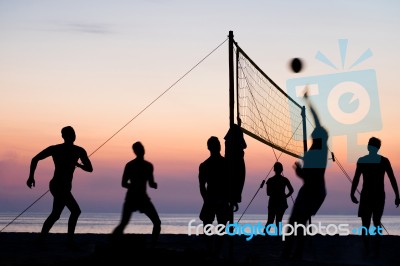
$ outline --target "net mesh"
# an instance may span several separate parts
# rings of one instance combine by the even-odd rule
[[[298,104],[278,87],[238,46],[236,46],[237,56],[236,62],[237,72],[237,92],[238,116],[241,121],[241,127],[246,134],[270,146],[294,157],[301,157],[304,153],[302,107]]]

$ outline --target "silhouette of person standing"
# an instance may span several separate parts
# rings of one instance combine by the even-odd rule
[[[244,156],[244,151],[247,147],[240,124],[240,119],[239,124],[235,124],[231,125],[227,133],[224,138],[225,140],[225,157],[227,161],[228,168],[230,180],[230,198],[232,211],[235,212],[238,210],[238,205],[241,201],[241,196],[245,181],[246,171]]]
[[[203,205],[199,217],[203,222],[204,228],[207,225],[212,224],[216,217],[218,224],[226,225],[229,220],[230,216],[229,195],[229,191],[227,187],[228,182],[227,163],[225,158],[220,154],[221,148],[220,142],[218,138],[212,135],[207,142],[207,147],[210,152],[210,156],[203,162],[199,165],[199,176],[198,174],[199,181],[200,193],[203,199]],[[215,247],[213,247],[214,243],[213,239],[210,237],[207,238],[207,242],[208,248],[212,255],[219,255],[219,253],[223,243],[223,239],[217,236],[215,243]]]
[[[269,197],[268,208],[268,219],[266,225],[266,234],[267,232],[267,226],[274,223],[274,219],[276,225],[277,235],[279,235],[279,224],[282,220],[285,210],[288,208],[287,199],[289,197],[293,194],[294,190],[290,182],[287,178],[282,175],[283,169],[283,165],[279,162],[275,162],[274,167],[275,175],[269,178],[266,182],[266,192]],[[286,193],[286,188],[288,189],[288,193]]]
[[[306,92],[304,96],[313,116],[315,124],[315,128],[311,134],[312,140],[312,144],[308,151],[304,155],[302,159],[303,165],[299,162],[295,163],[294,168],[296,173],[304,182],[300,189],[293,206],[291,215],[289,219],[289,224],[294,225],[294,223],[301,224],[305,226],[312,216],[316,214],[326,198],[325,174],[328,158],[328,148],[327,144],[328,138],[328,132],[321,124],[317,114],[310,101]],[[297,246],[294,251],[293,258],[302,258],[305,232],[301,228],[297,228],[301,230],[297,232]],[[294,238],[293,236],[287,238],[284,246],[283,257],[289,257],[292,250]]]
[[[54,198],[52,211],[44,223],[41,230],[40,239],[44,239],[47,235],[52,227],[59,218],[65,206],[70,210],[70,215],[68,223],[67,245],[72,248],[75,247],[73,238],[77,221],[81,213],[81,210],[77,202],[71,192],[73,175],[76,167],[78,167],[87,172],[92,172],[93,168],[85,150],[81,147],[74,145],[76,137],[74,129],[70,126],[67,126],[61,129],[62,138],[64,139],[64,143],[50,146],[38,153],[31,161],[29,177],[26,183],[29,188],[35,187],[35,179],[34,177],[36,168],[39,161],[51,156],[53,160],[55,167],[53,178],[50,180],[49,189]],[[81,163],[78,162],[80,159]]]
[[[136,156],[136,158],[127,163],[124,170],[122,178],[122,187],[127,188],[128,189],[126,194],[122,212],[122,216],[119,225],[113,230],[112,235],[117,236],[122,235],[124,230],[129,223],[132,213],[136,211],[143,213],[150,219],[153,224],[151,243],[153,247],[157,243],[161,229],[161,221],[157,212],[147,193],[147,184],[152,188],[157,189],[157,184],[154,180],[153,172],[154,168],[152,164],[144,159],[145,151],[144,147],[141,142],[136,142],[131,146]]]
[[[354,177],[351,188],[351,200],[356,204],[359,202],[355,196],[355,192],[357,189],[361,175],[363,176],[363,184],[360,196],[360,203],[358,211],[358,217],[361,217],[363,227],[369,229],[372,218],[375,227],[381,226],[381,218],[383,214],[385,202],[384,177],[386,173],[390,181],[396,197],[394,202],[397,208],[400,204],[400,200],[398,186],[389,159],[383,156],[378,154],[378,152],[381,146],[381,140],[375,137],[371,137],[368,142],[368,155],[363,156],[358,159]],[[368,233],[363,230],[362,238],[368,255],[369,252],[369,238]],[[379,250],[380,234],[376,234],[377,243],[375,251],[375,256],[379,256]]]

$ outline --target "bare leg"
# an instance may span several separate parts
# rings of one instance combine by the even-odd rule
[[[276,214],[275,210],[274,210],[270,208],[268,208],[268,217],[267,222],[265,226],[265,234],[268,235],[269,231],[270,230],[267,230],[268,225],[273,224],[273,223],[275,219]]]
[[[53,206],[52,211],[45,221],[42,227],[41,234],[41,238],[43,239],[49,232],[55,223],[60,217],[63,210],[65,206],[65,202],[63,197],[57,196],[55,196],[53,202]]]
[[[121,219],[121,220],[118,226],[113,230],[112,234],[115,235],[122,235],[124,230],[128,224],[130,220],[132,213],[132,211],[128,203],[126,202],[125,201],[123,208]]]
[[[362,230],[362,239],[365,249],[367,255],[369,255],[370,249],[369,243],[370,241],[370,237],[366,231],[369,229],[371,221],[371,217],[369,216],[363,216],[362,218],[361,216],[362,222],[362,226],[367,229],[366,230]]]
[[[375,256],[378,257],[380,256],[380,252],[381,236],[377,231],[378,229],[378,227],[382,227],[381,222],[381,214],[377,214],[377,216],[374,212],[373,217],[373,222],[375,227],[377,228],[375,233],[377,234],[374,236],[375,244],[374,250],[375,252]]]
[[[71,245],[73,243],[73,239],[77,222],[79,217],[81,213],[81,210],[78,204],[75,199],[71,193],[69,193],[69,194],[66,201],[66,207],[71,211],[68,223],[68,241]]]
[[[160,234],[161,228],[161,221],[157,212],[154,206],[150,201],[145,211],[144,212],[145,216],[146,214],[152,222],[153,224],[152,235],[152,239],[151,243],[153,247],[155,246],[158,240]]]
[[[283,233],[279,231],[279,225],[282,221],[284,213],[284,211],[280,211],[276,213],[276,217],[275,221],[277,229],[277,235],[280,235],[280,233]]]

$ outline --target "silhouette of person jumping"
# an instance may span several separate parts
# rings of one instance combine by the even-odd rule
[[[287,178],[282,175],[283,169],[283,165],[279,162],[275,162],[274,167],[275,175],[269,178],[266,182],[266,192],[269,197],[268,208],[268,219],[266,225],[266,233],[268,232],[267,229],[268,225],[273,224],[275,219],[277,234],[279,236],[279,224],[282,220],[284,213],[288,207],[287,198],[293,194],[294,190],[290,182]],[[288,189],[288,193],[286,193],[286,188]]]
[[[227,161],[231,187],[230,190],[231,195],[230,198],[232,211],[235,212],[239,209],[237,204],[241,202],[241,196],[245,181],[246,171],[244,156],[244,151],[247,147],[243,134],[242,130],[240,126],[241,124],[239,119],[239,124],[235,124],[231,125],[227,133],[224,138],[225,140],[225,157]]]
[[[369,229],[371,221],[371,217],[375,227],[381,226],[381,218],[383,214],[385,202],[384,177],[386,173],[390,181],[396,197],[394,202],[397,208],[400,204],[399,189],[389,159],[383,156],[378,154],[378,152],[381,146],[381,140],[375,137],[371,137],[368,142],[368,155],[363,156],[358,159],[354,177],[351,188],[351,199],[353,203],[358,204],[358,201],[355,195],[360,179],[361,175],[363,176],[363,184],[360,196],[360,203],[358,211],[358,217],[361,217],[363,227]],[[363,230],[362,238],[368,255],[369,253],[369,234]],[[379,250],[380,234],[376,234],[377,241],[374,255],[379,257]]]
[[[328,138],[328,131],[322,126],[317,114],[309,99],[306,91],[304,97],[309,107],[314,119],[315,127],[311,135],[312,139],[312,145],[302,158],[303,164],[296,162],[294,168],[296,173],[304,182],[298,193],[292,209],[291,215],[289,219],[289,224],[293,225],[296,223],[306,226],[307,222],[316,214],[326,198],[325,174],[328,158],[328,148],[327,144]],[[299,259],[302,258],[305,232],[301,227],[297,234],[297,246],[294,251],[293,258]],[[283,257],[289,257],[293,247],[295,237],[291,236],[286,239],[284,246]]]
[[[39,161],[51,156],[53,160],[55,167],[53,178],[50,180],[49,189],[54,198],[52,211],[44,223],[41,230],[40,239],[43,240],[57,220],[58,220],[65,206],[70,210],[70,215],[68,223],[67,245],[72,248],[76,247],[74,241],[74,236],[76,224],[81,212],[81,210],[77,202],[71,192],[73,175],[76,167],[88,172],[92,172],[93,168],[85,150],[81,147],[74,145],[76,137],[74,129],[70,126],[62,128],[61,133],[65,143],[50,146],[38,153],[31,161],[29,177],[26,183],[29,188],[35,187],[35,171]],[[81,163],[78,162],[80,159]]]
[[[152,164],[144,159],[145,151],[144,147],[141,142],[136,142],[131,146],[136,156],[136,158],[127,163],[124,170],[122,178],[122,187],[127,188],[128,189],[126,194],[122,212],[122,216],[119,225],[113,230],[112,235],[114,236],[118,236],[122,235],[124,230],[129,222],[133,212],[138,211],[145,214],[150,219],[153,224],[151,244],[154,248],[158,240],[161,229],[161,221],[157,212],[147,193],[147,184],[152,188],[157,189],[157,184],[154,180],[153,172],[154,168]]]
[[[216,217],[218,224],[226,225],[230,218],[230,214],[228,182],[229,182],[228,176],[226,159],[220,154],[221,148],[220,142],[218,138],[212,135],[207,142],[207,147],[210,152],[210,156],[203,162],[199,165],[199,176],[198,174],[199,181],[200,193],[203,199],[203,205],[199,217],[203,222],[204,227],[209,224],[212,224]],[[215,243],[211,236],[207,238],[207,247],[212,256],[218,256],[223,244],[223,238],[219,236],[216,236]]]

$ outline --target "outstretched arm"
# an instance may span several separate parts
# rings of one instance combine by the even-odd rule
[[[313,116],[314,121],[315,125],[315,127],[321,127],[320,119],[319,118],[308,96],[308,87],[304,95],[304,97],[306,101],[306,102],[308,105]]]
[[[52,155],[50,146],[39,153],[34,157],[32,158],[30,166],[30,171],[28,179],[26,183],[29,188],[35,187],[35,181],[34,176],[37,165],[39,161],[44,159]]]

